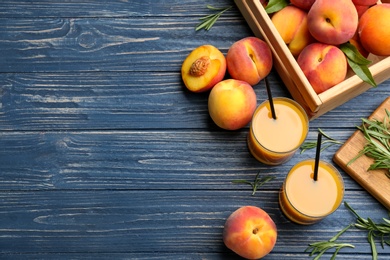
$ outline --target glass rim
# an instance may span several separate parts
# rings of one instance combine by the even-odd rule
[[[256,136],[254,132],[253,119],[256,113],[260,108],[263,104],[269,103],[269,100],[267,99],[260,103],[260,105],[258,106],[253,114],[252,119],[250,125],[250,130],[252,134],[258,145],[259,145],[267,151],[271,153],[284,155],[282,154],[288,154],[296,151],[303,143],[307,137],[309,130],[309,119],[307,114],[303,107],[296,101],[290,98],[286,97],[274,97],[273,100],[287,100],[287,101],[292,103],[301,111],[304,118],[307,126],[306,129],[306,133],[304,136],[303,141],[293,148],[289,150],[281,152],[279,151],[274,151],[266,147],[260,143]]]
[[[285,193],[286,198],[291,206],[295,210],[305,217],[315,219],[322,219],[325,217],[330,215],[336,211],[342,203],[345,192],[345,185],[344,181],[340,172],[337,168],[328,162],[323,160],[320,160],[320,162],[325,164],[331,168],[336,172],[336,175],[340,181],[342,188],[341,193],[342,195],[340,201],[336,207],[328,213],[324,215],[318,216],[309,215],[296,208],[291,202],[288,195],[286,187],[286,181],[292,169],[298,164],[299,164],[310,161],[315,161],[315,159],[305,159],[293,165],[290,169],[283,184],[283,188]]]

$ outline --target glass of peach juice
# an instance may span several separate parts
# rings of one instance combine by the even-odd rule
[[[306,138],[309,128],[309,121],[306,112],[298,103],[291,99],[283,97],[274,97],[273,101],[276,119],[273,118],[269,100],[265,101],[258,106],[253,115],[247,140],[249,150],[254,157],[259,161],[268,165],[279,165],[288,161],[294,154],[302,144]]]
[[[329,163],[320,160],[318,167],[318,175],[317,180],[314,180],[314,175],[315,159],[309,159],[300,162],[293,166],[287,175],[279,194],[279,204],[281,209],[285,216],[295,223],[305,225],[311,225],[321,220],[335,211],[342,202],[344,194],[344,183],[342,177],[337,169]]]

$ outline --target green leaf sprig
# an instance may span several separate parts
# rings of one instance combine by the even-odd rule
[[[339,46],[339,47],[347,57],[347,61],[352,70],[365,82],[369,84],[374,87],[378,86],[377,85],[369,69],[368,70],[368,65],[371,64],[371,61],[362,56],[355,46],[348,42]]]
[[[214,11],[218,11],[216,13],[208,15],[199,19],[201,22],[196,26],[195,30],[197,31],[203,29],[204,29],[207,31],[211,29],[211,28],[223,13],[232,8],[234,6],[230,6],[221,8],[217,8],[210,5],[207,5],[207,8]]]
[[[383,223],[375,223],[372,219],[368,218],[366,219],[361,217],[348,203],[344,202],[344,205],[357,217],[356,222],[352,225],[359,229],[367,231],[367,239],[370,245],[372,252],[372,259],[377,260],[377,255],[378,255],[375,242],[375,238],[379,238],[382,248],[386,245],[390,246],[390,219],[383,218]]]
[[[318,128],[318,130],[326,139],[321,142],[321,151],[322,151],[333,145],[338,144],[343,144],[343,143],[331,137],[322,130],[323,129]],[[315,149],[317,146],[317,141],[307,141],[303,143],[300,148],[301,150],[301,154],[305,151],[311,149]]]
[[[271,14],[276,12],[282,9],[288,5],[289,3],[289,1],[287,0],[269,0],[265,8],[265,10],[267,14]]]
[[[371,120],[363,118],[362,120],[363,124],[357,127],[363,134],[367,142],[364,147],[357,156],[352,159],[347,165],[349,165],[363,155],[374,159],[374,161],[367,170],[383,169],[387,170],[386,174],[390,179],[390,121],[390,113],[386,108],[385,110],[386,114],[382,122],[376,119]]]
[[[352,227],[352,223],[339,232],[333,237],[330,239],[326,241],[321,241],[312,243],[306,248],[305,252],[310,252],[310,256],[312,256],[316,255],[314,259],[312,260],[318,260],[323,254],[329,250],[334,249],[336,249],[335,250],[330,260],[334,260],[341,249],[347,247],[354,248],[355,246],[351,244],[347,243],[340,243],[335,241],[346,231],[351,227]]]
[[[267,176],[262,178],[260,178],[260,172],[258,172],[253,182],[251,182],[247,180],[233,180],[232,183],[239,184],[249,184],[252,188],[252,196],[254,196],[258,188],[268,182],[275,178],[276,177],[271,176]]]

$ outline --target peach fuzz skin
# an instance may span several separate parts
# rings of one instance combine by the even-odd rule
[[[250,121],[257,105],[256,95],[251,85],[246,82],[233,79],[227,79],[218,83],[211,89],[208,100],[208,107],[209,115],[217,126],[226,130],[237,130],[247,125]]]
[[[316,0],[312,6],[308,13],[308,28],[313,37],[318,41],[327,44],[338,45],[346,42],[353,37],[356,31],[358,23],[358,14],[354,4],[353,4],[351,0]]]
[[[387,4],[378,4],[368,9],[360,18],[358,28],[358,32],[361,44],[367,51],[375,55],[382,56],[390,56],[390,32],[389,28],[390,24],[390,4],[386,3]]]
[[[307,11],[309,10],[316,0],[290,0],[291,4],[292,4],[297,7]]]
[[[277,12],[272,16],[271,20],[275,26],[281,36],[283,40],[287,45],[290,51],[294,57],[297,57],[304,47],[315,41],[308,30],[307,21],[307,12],[299,8],[292,5],[289,5]]]
[[[210,89],[224,78],[226,71],[226,59],[220,50],[215,47],[211,45],[202,45],[193,50],[186,58],[182,64],[181,73],[182,79],[185,85],[190,91],[195,92],[204,92]]]
[[[368,6],[375,5],[377,2],[377,0],[352,0],[353,3],[357,5],[363,5]]]
[[[363,14],[363,13],[367,11],[370,7],[369,5],[359,5],[355,4],[355,8],[356,8],[358,15],[359,20],[360,18]]]
[[[273,64],[272,55],[271,50],[267,44],[267,43],[260,39],[255,37],[246,37],[232,44],[228,51],[227,56],[226,54],[227,69],[231,77],[234,79],[245,81],[253,86],[260,82],[264,78],[269,74],[272,68]]]
[[[339,83],[345,79],[348,67],[345,55],[339,48],[334,46],[320,43],[314,43],[309,45],[302,51],[297,60],[298,64],[307,78],[316,93],[319,94]]]
[[[229,216],[225,224],[223,234],[223,240],[226,246],[240,256],[247,259],[259,259],[270,253],[273,249],[277,240],[277,229],[275,223],[265,211],[257,207],[251,206],[245,206],[238,209]]]

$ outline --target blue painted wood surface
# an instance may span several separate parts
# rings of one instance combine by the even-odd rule
[[[295,162],[315,156],[313,151],[295,155],[292,160],[281,166],[269,167],[254,160],[248,152],[245,141],[248,128],[231,132],[218,129],[209,118],[207,110],[207,93],[193,95],[184,88],[180,75],[181,63],[192,49],[203,44],[213,44],[226,53],[232,42],[253,34],[236,7],[223,15],[211,30],[194,32],[198,19],[210,13],[205,5],[223,6],[234,5],[233,0],[194,1],[142,0],[134,1],[77,1],[49,0],[36,2],[3,0],[0,6],[0,259],[240,259],[223,245],[222,232],[225,219],[239,206],[252,205],[264,208],[276,222],[279,236],[275,249],[265,259],[311,259],[304,251],[308,243],[328,239],[355,219],[343,205],[324,221],[312,226],[302,226],[291,223],[280,212],[277,199],[279,189],[287,171]],[[362,117],[367,117],[390,93],[390,80],[310,122],[309,139],[315,140],[319,127],[340,141],[346,141],[360,123]],[[388,217],[387,210],[342,171],[346,187],[345,200],[363,216],[380,221],[382,217]],[[342,237],[343,241],[353,243],[356,249],[341,250],[339,259],[371,259],[371,252],[364,231],[351,230]],[[251,187],[232,183],[236,179],[253,180],[257,172],[276,177],[251,197]],[[269,78],[275,96],[290,96],[276,72],[272,71]],[[339,147],[335,146],[324,151],[320,157],[329,162]],[[262,82],[255,89],[259,103],[267,97]],[[379,259],[389,259],[390,247],[381,248],[378,243]]]

